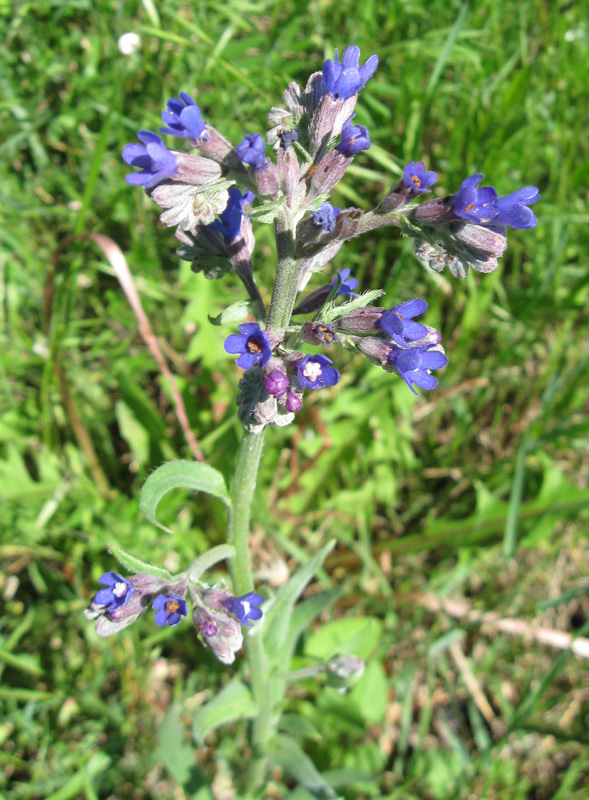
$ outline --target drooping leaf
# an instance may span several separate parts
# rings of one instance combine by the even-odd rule
[[[108,548],[110,552],[119,563],[133,574],[146,573],[165,580],[170,580],[172,576],[167,570],[145,561],[129,553],[119,546],[112,543]]]
[[[251,694],[250,690],[238,679],[234,679],[220,692],[197,712],[194,718],[192,732],[194,740],[199,746],[203,745],[205,737],[214,729],[224,724],[242,719],[249,719],[255,717],[258,713],[258,707]]]
[[[311,760],[301,748],[295,740],[283,734],[277,734],[273,739],[268,755],[271,761],[287,773],[316,798],[323,800],[337,798],[336,794],[332,788],[323,778]]]
[[[230,497],[223,476],[218,471],[208,465],[185,460],[180,460],[163,464],[151,474],[142,487],[140,499],[140,508],[148,520],[169,534],[173,532],[157,521],[156,516],[157,507],[162,497],[171,491],[179,488],[205,492],[219,498],[229,507],[231,503]]]
[[[280,590],[265,613],[264,633],[267,652],[274,653],[279,651],[283,646],[287,636],[294,606],[307,585],[318,572],[327,556],[335,546],[336,539],[329,542],[302,567],[298,570]]]
[[[220,545],[209,550],[194,560],[190,565],[187,570],[189,576],[191,581],[197,582],[206,571],[220,561],[235,557],[235,549],[232,545],[226,544]]]

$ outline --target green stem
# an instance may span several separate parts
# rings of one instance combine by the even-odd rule
[[[229,522],[228,543],[235,547],[235,558],[231,560],[231,570],[235,594],[240,595],[253,591],[254,585],[250,561],[248,539],[251,508],[258,472],[263,443],[263,433],[255,435],[245,430],[240,446],[237,465],[232,488],[232,509]],[[254,757],[251,761],[246,780],[249,791],[253,791],[263,784],[266,768],[265,754],[272,734],[273,720],[272,685],[269,674],[268,661],[261,633],[245,637],[246,653],[253,695],[260,710],[253,724],[253,737]],[[276,333],[283,333],[289,325],[298,289],[301,265],[295,258],[295,243],[294,232],[297,220],[286,210],[276,221],[277,258],[277,271],[268,318],[268,325]]]
[[[235,547],[235,557],[230,561],[234,590],[238,596],[253,591],[254,585],[250,561],[248,540],[251,506],[256,483],[263,443],[264,434],[253,434],[245,430],[240,446],[237,465],[232,488],[232,506],[228,534],[228,543]],[[265,759],[263,755],[271,735],[272,723],[272,707],[267,659],[261,635],[245,637],[247,658],[253,695],[259,707],[259,714],[254,722],[253,741],[256,758],[252,761],[248,777],[249,786],[257,786],[262,782],[265,771]]]
[[[276,275],[268,319],[268,326],[276,333],[284,333],[290,322],[299,286],[301,263],[294,257],[295,245],[294,233],[296,221],[286,212],[285,215],[276,219],[275,224],[278,262]]]

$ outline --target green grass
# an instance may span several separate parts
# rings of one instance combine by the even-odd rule
[[[72,243],[62,257],[49,317],[43,299],[56,245],[71,233],[102,232],[116,240],[128,258],[153,328],[165,344],[196,435],[210,463],[230,477],[240,432],[233,418],[237,371],[222,349],[223,330],[208,325],[207,318],[241,296],[237,282],[207,282],[176,260],[173,233],[157,226],[155,207],[125,184],[120,151],[140,127],[155,128],[164,101],[180,89],[195,93],[206,117],[232,140],[265,127],[265,114],[290,80],[303,81],[335,47],[353,42],[382,61],[360,98],[357,120],[368,126],[375,146],[356,160],[337,201],[370,209],[397,179],[406,160],[422,158],[439,173],[441,191],[454,191],[466,175],[481,170],[502,194],[529,183],[542,191],[537,229],[510,233],[510,247],[497,272],[460,282],[423,270],[408,244],[387,230],[375,232],[341,250],[331,269],[349,266],[365,288],[385,287],[387,303],[426,295],[431,323],[443,331],[450,362],[436,394],[418,401],[394,378],[343,352],[335,355],[344,377],[337,392],[308,401],[298,426],[268,433],[254,522],[255,563],[267,582],[267,553],[292,568],[334,535],[340,542],[323,575],[324,586],[344,589],[330,618],[364,617],[379,634],[370,644],[369,677],[347,699],[307,681],[290,696],[288,710],[307,718],[303,746],[345,798],[580,800],[587,795],[589,688],[585,661],[526,640],[428,611],[415,598],[429,592],[558,630],[587,634],[587,542],[588,276],[587,25],[581,4],[524,0],[349,2],[128,2],[43,0],[0,5],[0,410],[0,512],[3,614],[0,626],[0,795],[16,799],[176,798],[169,756],[158,747],[158,725],[176,707],[186,738],[194,711],[231,676],[201,648],[191,630],[154,632],[145,619],[115,640],[99,641],[81,613],[101,573],[114,565],[106,550],[109,541],[174,567],[223,539],[224,511],[215,501],[170,494],[159,515],[177,531],[172,539],[144,521],[138,510],[138,490],[149,472],[164,460],[188,455],[166,385],[137,333],[135,318],[100,252],[85,242]],[[236,782],[248,759],[244,728],[240,726],[211,735],[210,748],[197,753],[202,776],[221,798],[223,781]],[[70,395],[99,458],[93,474],[75,433],[53,367],[60,359]],[[273,252],[269,230],[260,225],[254,267],[268,298]],[[486,720],[466,681],[458,643],[493,714]],[[128,59],[117,50],[117,37],[129,30],[143,37],[140,49]],[[267,797],[305,797],[276,773]],[[309,663],[315,632],[297,650],[297,667]],[[196,772],[186,797],[209,797]]]

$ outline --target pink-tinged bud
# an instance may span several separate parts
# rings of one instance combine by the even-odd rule
[[[278,194],[279,190],[279,180],[276,166],[267,158],[265,168],[253,171],[253,176],[256,182],[257,190],[257,194],[261,196],[274,196]]]
[[[490,257],[495,259],[503,255],[507,247],[507,241],[505,233],[505,228],[499,226],[494,229],[470,223],[459,223],[450,227],[454,237],[474,251],[478,251],[479,260],[484,256]]]
[[[222,167],[216,162],[211,159],[174,150],[173,152],[176,158],[177,168],[172,180],[178,182],[187,183],[199,186],[219,179],[222,174]]]
[[[242,165],[234,151],[233,147],[229,141],[224,137],[214,128],[207,123],[206,126],[206,139],[204,136],[199,139],[195,143],[198,148],[204,155],[213,160],[239,170],[243,169]]]
[[[409,187],[406,186],[403,181],[400,181],[392,187],[392,188],[377,208],[377,213],[382,214],[389,213],[398,209],[405,205],[414,195]]]
[[[381,366],[385,366],[388,362],[388,357],[394,345],[388,343],[381,339],[374,337],[349,337],[358,350],[372,362]]]
[[[209,638],[217,635],[219,631],[219,626],[214,617],[207,609],[202,606],[198,606],[194,609],[193,618],[194,623],[200,633],[204,637]]]
[[[412,220],[429,224],[441,224],[446,223],[456,218],[454,214],[450,196],[443,198],[438,198],[426,201],[413,210],[410,215]]]
[[[335,324],[338,330],[352,333],[354,332],[375,331],[380,330],[379,322],[386,309],[378,307],[366,307],[351,311],[338,319]]]
[[[334,186],[340,181],[354,158],[346,156],[334,148],[317,164],[311,168],[307,174],[307,182],[310,178],[310,186],[306,200],[307,204],[320,195],[329,193]]]
[[[301,203],[304,196],[305,186],[300,180],[300,169],[298,159],[293,147],[286,148],[280,147],[277,153],[277,170],[280,186],[286,198],[287,206],[292,207]]]
[[[311,155],[318,161],[326,150],[330,141],[341,133],[344,123],[349,119],[353,112],[357,101],[357,94],[345,100],[340,98],[336,99],[331,94],[323,94],[313,114],[309,131],[311,142]]]

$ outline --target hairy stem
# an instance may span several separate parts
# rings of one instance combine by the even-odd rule
[[[232,489],[232,506],[228,534],[228,543],[235,547],[235,557],[230,561],[234,590],[237,595],[245,594],[254,590],[254,584],[250,560],[248,539],[251,508],[258,472],[263,443],[264,434],[253,434],[245,430],[240,447]],[[253,695],[260,709],[258,716],[254,722],[253,741],[256,757],[251,764],[248,780],[249,785],[257,786],[262,782],[265,770],[265,760],[263,754],[271,734],[272,711],[267,659],[261,635],[246,636],[246,653]]]

